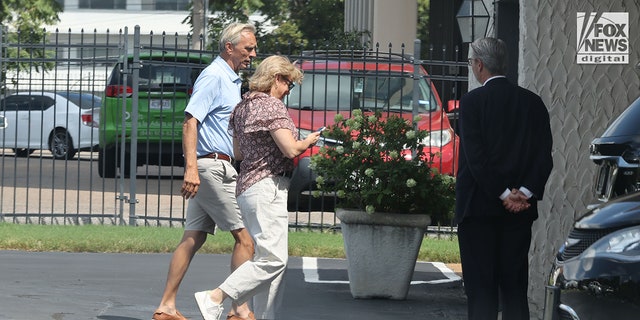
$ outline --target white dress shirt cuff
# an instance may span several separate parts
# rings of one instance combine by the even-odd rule
[[[522,186],[518,189],[528,197],[526,198],[531,198],[533,195],[533,193],[525,187],[523,186]]]
[[[500,196],[501,201],[502,200],[506,199],[509,195],[511,191],[507,188]]]

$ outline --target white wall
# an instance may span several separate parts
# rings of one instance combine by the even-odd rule
[[[391,43],[393,53],[399,53],[403,44],[405,45],[404,53],[413,54],[414,42],[417,36],[417,0],[345,0],[345,31],[352,31],[354,30],[371,32],[371,44],[374,48],[378,44],[381,51],[387,52]]]

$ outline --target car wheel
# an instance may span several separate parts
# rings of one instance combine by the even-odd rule
[[[76,150],[74,149],[73,142],[70,136],[66,130],[62,129],[56,129],[53,133],[50,138],[49,145],[49,149],[55,159],[64,160],[73,158],[76,154]]]
[[[116,157],[115,148],[100,148],[98,151],[98,173],[100,177],[105,178],[115,178],[117,169]]]
[[[14,148],[12,149],[17,157],[27,157],[35,151],[35,149],[23,148]]]

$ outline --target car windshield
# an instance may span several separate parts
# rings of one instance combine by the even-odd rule
[[[375,74],[362,72],[346,75],[342,74],[320,73],[305,71],[303,83],[299,86],[294,87],[286,99],[287,106],[294,109],[317,110],[348,110],[352,109],[375,110],[402,112],[411,112],[413,107],[413,79],[405,75],[394,73]],[[418,86],[419,90],[418,97],[418,113],[437,111],[438,106],[427,82],[421,78]]]
[[[602,135],[604,137],[623,136],[627,136],[640,135],[640,125],[638,125],[638,119],[640,119],[640,98],[638,98],[614,121]]]
[[[159,87],[169,85],[188,86],[192,86],[200,70],[195,70],[185,65],[178,66],[164,65],[147,65],[140,69],[140,77],[139,81],[141,87]]]
[[[159,89],[176,88],[184,89],[193,87],[194,82],[199,74],[206,65],[204,63],[200,65],[193,63],[179,63],[164,61],[143,61],[139,73],[139,91],[154,91]],[[110,84],[114,85],[122,83],[120,72],[112,72],[112,77],[110,80]],[[127,86],[132,86],[132,76],[127,76]],[[120,63],[114,68],[121,68]]]
[[[58,94],[64,97],[76,105],[77,105],[82,109],[89,109],[101,106],[101,97],[96,96],[92,94],[86,93],[64,92],[58,92]]]

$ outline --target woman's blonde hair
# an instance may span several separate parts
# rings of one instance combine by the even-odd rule
[[[301,83],[303,78],[303,74],[301,70],[290,62],[288,58],[280,55],[274,55],[266,58],[259,64],[249,82],[249,89],[252,91],[269,92],[275,82],[277,75],[282,76],[295,83]]]

